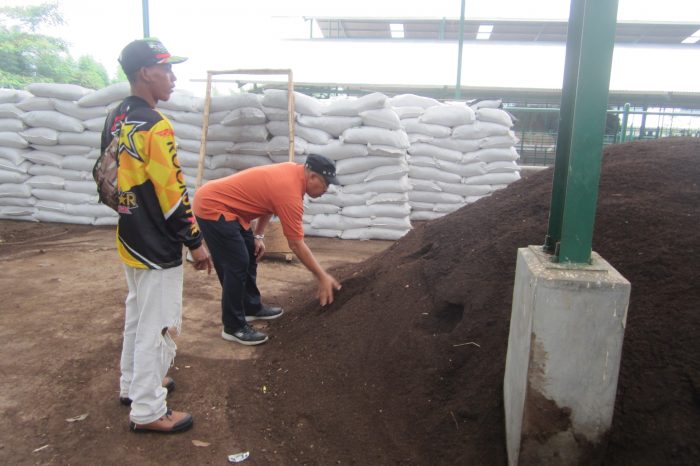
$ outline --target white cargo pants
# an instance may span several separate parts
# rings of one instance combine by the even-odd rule
[[[160,270],[140,269],[124,265],[125,273],[129,291],[125,302],[126,308],[121,360],[120,397],[128,397],[132,400],[130,417],[135,424],[145,424],[157,420],[167,412],[166,401],[167,390],[162,386],[162,380],[173,363],[177,347],[167,328],[176,328],[179,335],[181,326],[182,306],[183,266]]]

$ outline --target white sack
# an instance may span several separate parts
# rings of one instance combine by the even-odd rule
[[[52,83],[31,83],[26,86],[26,90],[30,91],[34,96],[41,97],[47,97],[75,101],[93,92],[92,90],[74,84]]]
[[[26,181],[29,177],[29,175],[12,171],[7,170],[0,168],[0,184],[5,183],[22,183]]]
[[[212,169],[223,168],[231,168],[237,170],[242,170],[256,166],[267,165],[271,163],[271,159],[266,156],[249,155],[227,154],[222,155],[217,155],[212,157],[211,160],[210,165]]]
[[[29,207],[34,206],[37,202],[35,198],[31,197],[0,197],[0,205],[9,206]],[[4,182],[0,181],[0,185]]]
[[[381,128],[367,127],[357,127],[346,130],[340,138],[341,142],[348,143],[372,144],[383,145],[388,145],[400,148],[407,149],[409,146],[408,138],[405,132],[400,130],[389,130]]]
[[[60,168],[63,157],[62,155],[52,153],[43,151],[36,150],[27,153],[24,156],[26,159],[36,164],[47,165]]]
[[[304,94],[294,91],[295,107],[295,111],[301,114],[316,116],[321,116],[323,112],[323,106],[314,98]],[[263,106],[281,109],[288,109],[287,90],[269,89],[263,91],[264,95],[262,102]]]
[[[18,164],[6,159],[0,157],[0,169],[12,172],[21,173],[28,173],[28,169],[33,165],[30,161],[26,160]]]
[[[229,112],[235,109],[247,107],[261,108],[261,104],[262,96],[259,94],[244,92],[246,93],[238,93],[225,96],[215,96],[211,97],[210,112],[227,111]]]
[[[104,127],[106,117],[100,117],[82,121],[83,125],[87,130],[101,133]]]
[[[356,127],[362,125],[362,119],[357,116],[333,116],[325,115],[320,117],[304,115],[299,115],[297,118],[297,122],[301,125],[311,128],[319,129],[331,135],[332,137],[337,138],[346,130],[352,127]]]
[[[437,138],[446,138],[450,136],[451,132],[451,128],[443,125],[431,124],[419,121],[419,118],[407,118],[401,120],[402,126],[407,133],[417,133]]]
[[[173,110],[197,113],[201,113],[203,110],[203,99],[197,98],[182,91],[174,91],[171,95],[168,101],[160,101],[156,104],[158,109]]]
[[[81,155],[85,156],[94,149],[90,146],[70,145],[65,145],[59,144],[53,145],[31,144],[31,147],[38,151],[53,153],[59,155]]]
[[[39,210],[36,213],[34,217],[41,222],[53,223],[57,223],[80,224],[88,225],[93,224],[94,218],[90,217],[77,216],[69,215],[64,213],[56,212],[51,212]]]
[[[477,120],[495,123],[503,125],[509,128],[513,126],[513,122],[511,117],[509,113],[501,109],[497,108],[479,108],[476,112],[476,118]]]
[[[200,140],[201,142],[202,129],[201,127],[185,123],[173,121],[171,123],[173,127],[174,133],[178,138],[194,140]]]
[[[460,204],[464,201],[463,197],[458,195],[444,192],[434,193],[422,191],[412,191],[408,193],[408,195],[411,202],[440,203],[451,203]]]
[[[64,179],[56,176],[46,175],[41,175],[37,176],[33,176],[24,183],[28,185],[33,189],[35,188],[46,189],[63,189],[65,183]]]
[[[32,196],[32,191],[29,185],[24,184],[6,183],[2,183],[0,186],[0,197],[28,198]]]
[[[341,213],[343,216],[352,217],[392,217],[396,218],[405,217],[410,214],[410,206],[407,202],[402,204],[377,204],[361,206],[349,206],[342,208]]]
[[[92,107],[85,107],[79,106],[76,102],[57,99],[53,99],[53,103],[55,110],[63,114],[82,120],[88,120],[93,118],[104,117],[106,118],[108,112],[106,106]]]
[[[58,131],[51,128],[28,128],[25,130],[18,134],[30,144],[44,144],[48,146],[53,146],[58,144]]]
[[[407,177],[403,177],[398,180],[387,180],[375,181],[342,187],[343,191],[348,194],[375,193],[384,193],[391,192],[389,193],[410,191],[412,187],[409,182]]]
[[[330,134],[322,130],[315,128],[306,127],[299,124],[295,124],[295,137],[299,137],[310,143],[322,145],[327,143],[332,139]],[[289,136],[289,126],[287,121],[270,121],[265,125],[272,136]]]
[[[394,107],[420,107],[424,109],[435,106],[439,106],[442,104],[435,99],[428,97],[421,96],[410,94],[401,94],[393,97],[389,99],[389,103]]]
[[[97,194],[97,190],[96,183],[92,180],[79,181],[69,180],[65,180],[64,185],[64,189],[69,192],[82,193],[86,194],[93,195]]]
[[[85,146],[93,148],[100,148],[101,144],[101,132],[95,131],[85,131],[81,133],[64,132],[58,133],[58,144],[64,145],[81,146]]]
[[[20,119],[24,113],[21,109],[20,109],[13,103],[2,103],[0,106],[0,118],[11,118]]]
[[[117,101],[121,101],[131,94],[129,82],[124,81],[110,85],[101,89],[97,90],[82,97],[77,102],[80,107],[93,107],[106,106]]]
[[[46,110],[55,110],[54,99],[46,97],[31,97],[16,104],[17,108],[25,112],[33,111]]]
[[[513,146],[518,143],[518,139],[517,139],[512,131],[509,131],[510,134],[497,136],[492,136],[483,138],[479,140],[479,147],[483,149],[490,148],[507,148]]]
[[[352,99],[341,98],[331,101],[326,109],[325,114],[331,116],[358,116],[361,112],[369,110],[383,108],[386,104],[387,99],[385,95],[379,92],[375,92],[360,97]]]
[[[31,189],[31,194],[38,199],[59,202],[69,204],[90,204],[88,203],[96,204],[98,200],[97,195],[91,195],[80,193],[69,192],[64,190],[42,189]]]
[[[408,107],[394,107],[394,110],[400,119],[415,118],[419,117],[424,112],[424,108],[419,106],[410,106]]]
[[[48,175],[60,177],[67,181],[71,180],[75,181],[88,180],[93,180],[91,173],[82,171],[70,170],[65,170],[60,168],[60,160],[59,162],[59,166],[44,165],[38,164],[31,164],[27,172],[31,175]]]
[[[362,124],[366,126],[372,126],[394,130],[398,130],[401,129],[401,123],[398,115],[392,108],[384,108],[364,111],[359,114],[362,120]]]
[[[253,125],[264,124],[267,120],[267,119],[264,113],[260,108],[250,107],[241,107],[233,110],[229,113],[226,116],[220,123],[224,126],[236,126]]]
[[[405,148],[400,148],[389,145],[376,144],[368,143],[367,146],[368,155],[373,156],[391,157],[396,158],[396,157],[403,158],[408,154]]]
[[[350,158],[361,157],[368,155],[368,149],[366,144],[346,144],[338,140],[333,140],[325,145],[321,145],[309,144],[307,147],[307,154],[313,154],[322,155],[332,160],[337,161]]]
[[[343,239],[354,240],[368,240],[372,239],[379,240],[392,240],[394,241],[399,239],[411,230],[404,231],[391,229],[370,227],[371,228],[352,229],[346,230],[342,232],[340,237]]]
[[[486,121],[476,121],[470,124],[457,126],[458,127],[453,128],[452,137],[460,139],[479,139],[491,136],[500,136],[509,134],[509,128],[503,125]]]
[[[458,151],[463,153],[475,151],[479,149],[479,140],[458,139],[449,137],[451,138],[435,138],[430,141],[430,143],[436,146],[444,148]]]
[[[437,182],[437,184],[443,192],[460,195],[464,197],[475,196],[484,196],[490,194],[493,190],[490,185],[468,185],[461,183],[451,183]]]
[[[408,151],[412,156],[423,157],[429,157],[447,161],[458,162],[462,160],[462,152],[455,150],[439,147],[432,144],[424,143],[415,143],[409,147]]]
[[[14,132],[9,132],[0,132],[0,146],[19,149],[23,149],[29,146],[27,141],[22,137],[18,134]]]
[[[439,161],[439,168],[447,172],[457,174],[463,177],[470,177],[485,174],[487,164],[484,162],[476,162],[465,164],[443,161]],[[448,182],[447,180],[442,180]]]
[[[60,131],[81,132],[85,130],[82,120],[62,114],[56,111],[34,111],[25,113],[22,117],[25,124],[32,127],[46,127]]]
[[[434,168],[416,166],[414,165],[409,167],[409,177],[414,178],[436,181],[450,182],[457,183],[463,178],[458,174],[446,172],[442,170]]]
[[[338,160],[336,163],[336,174],[343,175],[351,174],[352,173],[365,172],[371,169],[385,165],[397,167],[403,165],[405,166],[405,162],[402,164],[398,162],[395,158],[372,156],[367,156],[365,157],[351,158]]]
[[[61,162],[61,168],[63,169],[80,171],[91,172],[95,164],[95,161],[79,155],[69,155],[65,156]]]
[[[420,123],[433,124],[452,127],[471,123],[475,121],[475,115],[473,110],[469,107],[465,105],[443,105],[429,108],[419,117]]]
[[[0,118],[0,132],[17,132],[22,131],[25,127],[24,123],[21,120],[13,118]]]

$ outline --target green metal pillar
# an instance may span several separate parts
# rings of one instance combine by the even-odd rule
[[[560,107],[554,169],[548,233],[545,239],[544,250],[553,255],[561,238],[561,229],[570,154],[570,145],[573,122],[573,112],[578,81],[579,63],[581,51],[581,33],[586,0],[571,0],[567,36],[565,59],[564,78],[562,86],[562,97]]]
[[[144,38],[150,37],[149,18],[149,4],[148,0],[142,0],[143,27]]]
[[[590,262],[593,230],[596,209],[610,76],[614,43],[618,0],[572,0],[571,10],[574,17],[570,19],[568,35],[578,34],[580,43],[572,107],[566,110],[571,115],[562,117],[562,121],[571,121],[569,150],[562,149],[562,154],[568,153],[567,160],[560,159],[559,147],[555,164],[559,171],[560,179],[555,179],[552,192],[552,206],[561,206],[559,213],[553,209],[550,213],[550,227],[555,224],[548,232],[547,240],[551,244],[559,244],[555,249],[555,261],[566,263],[581,264]],[[572,85],[568,83],[563,90],[569,91]],[[566,103],[563,96],[562,113]],[[559,222],[555,215],[562,215]],[[569,52],[567,39],[567,56]],[[577,18],[580,11],[582,16]]]
[[[627,127],[629,122],[629,118],[630,104],[625,102],[624,107],[621,132],[621,142],[626,142],[627,134]]]
[[[461,99],[461,78],[462,64],[463,42],[464,27],[465,11],[465,0],[461,0],[460,28],[459,34],[458,53],[457,79],[456,83],[455,94],[455,99]]]

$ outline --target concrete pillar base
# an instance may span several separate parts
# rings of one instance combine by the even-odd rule
[[[630,290],[630,283],[596,253],[592,253],[592,265],[573,265],[551,263],[551,257],[538,246],[518,249],[517,262],[504,385],[504,400],[508,459],[510,465],[552,465],[597,464],[604,449],[612,419]]]

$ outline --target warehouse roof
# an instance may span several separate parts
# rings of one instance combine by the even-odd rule
[[[437,18],[433,19],[417,18],[379,18],[335,17],[307,17],[306,20],[316,20],[322,35],[321,39],[382,40],[456,41],[459,37],[460,23],[459,19]],[[469,19],[464,21],[464,41],[481,39],[493,41],[528,42],[566,42],[568,21],[546,20],[507,20],[487,19]],[[700,47],[700,23],[660,22],[629,22],[618,22],[616,30],[616,44],[648,44]]]

